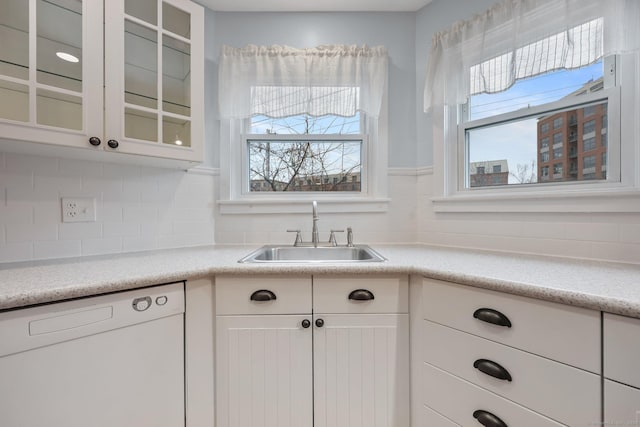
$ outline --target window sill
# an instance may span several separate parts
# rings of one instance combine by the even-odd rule
[[[488,194],[460,195],[432,198],[433,208],[435,212],[445,213],[449,212],[484,213],[498,212],[505,213],[640,213],[640,189],[633,189],[625,188],[594,191],[565,191],[509,194]]]
[[[318,200],[319,210],[323,213],[366,213],[387,212],[388,210],[390,199],[386,198],[365,199],[351,198],[338,199],[340,198],[307,197],[299,200],[283,199],[282,198],[266,199],[219,200],[218,203],[221,214],[276,214],[307,213],[311,212],[311,204],[313,200]]]

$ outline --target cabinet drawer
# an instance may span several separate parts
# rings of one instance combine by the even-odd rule
[[[408,278],[388,277],[313,277],[313,290],[314,312],[321,313],[355,314],[360,313],[408,313]]]
[[[633,388],[610,380],[604,380],[604,426],[635,426],[640,425],[640,389]]]
[[[482,289],[429,279],[423,279],[423,318],[457,329],[593,372],[600,373],[600,312]],[[512,326],[501,326],[483,321],[475,317],[497,317],[496,312],[505,316]]]
[[[432,409],[426,406],[423,406],[423,425],[428,427],[432,426],[436,427],[460,427],[459,425],[444,417]]]
[[[423,366],[424,404],[430,407],[450,420],[462,426],[481,426],[474,416],[477,410],[486,411],[498,417],[509,427],[527,427],[531,426],[540,427],[557,427],[562,425],[533,411],[494,394],[460,378],[456,377],[429,364],[425,363]]]
[[[258,315],[273,314],[302,314],[311,313],[312,303],[311,277],[227,277],[223,276],[215,278],[216,315],[249,315],[254,314]]]
[[[638,363],[640,360],[640,319],[604,313],[603,324],[604,362],[604,376],[611,379],[640,388],[640,370],[638,370]]]
[[[573,426],[586,426],[597,422],[600,417],[600,376],[563,364],[434,323],[425,320],[424,331],[424,361],[517,403],[565,424]],[[511,381],[498,379],[483,372],[480,369],[493,373],[506,374],[511,377]]]

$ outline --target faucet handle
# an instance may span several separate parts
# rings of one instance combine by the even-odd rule
[[[288,229],[287,232],[295,232],[296,234],[295,240],[294,242],[294,246],[299,246],[302,242],[301,234],[301,230],[297,229],[293,230]]]
[[[353,232],[351,227],[348,227],[347,230],[347,246],[349,247],[353,247]]]
[[[333,246],[337,246],[337,242],[336,240],[335,233],[342,232],[344,232],[344,230],[335,230],[331,229],[330,232],[329,243]]]

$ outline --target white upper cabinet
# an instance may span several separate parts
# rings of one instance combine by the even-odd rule
[[[202,162],[204,61],[204,12],[202,7],[187,0],[110,0],[103,2],[92,0],[3,0],[0,4],[0,135],[4,142],[2,146],[40,154],[57,154],[50,147],[76,147],[88,150],[76,150],[84,156],[91,150],[125,153],[161,159],[172,159],[188,165]]]

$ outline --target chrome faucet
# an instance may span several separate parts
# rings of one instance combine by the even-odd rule
[[[317,201],[314,200],[312,203],[312,213],[313,217],[312,234],[312,243],[314,247],[318,247],[319,238],[318,227],[317,223],[319,219],[319,217],[317,213]]]

